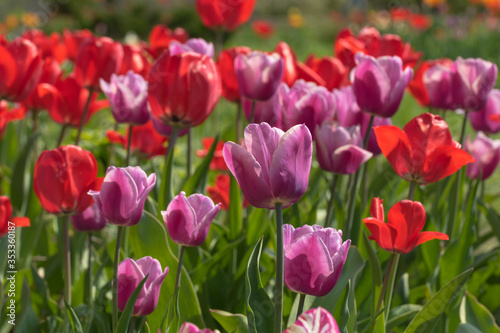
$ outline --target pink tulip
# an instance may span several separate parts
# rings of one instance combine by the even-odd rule
[[[500,90],[494,88],[490,93],[487,101],[485,107],[477,111],[468,113],[468,117],[473,128],[477,131],[482,131],[487,133],[494,134],[500,132],[500,123],[493,121],[492,117],[500,116]]]
[[[500,140],[493,140],[484,135],[482,132],[478,132],[476,138],[472,142],[468,137],[465,144],[465,148],[472,156],[475,160],[475,162],[468,164],[466,173],[468,177],[476,179],[481,175],[481,179],[483,180],[491,176],[498,165],[500,160]]]
[[[256,123],[267,122],[270,126],[284,129],[283,120],[284,100],[288,94],[289,89],[285,82],[281,82],[278,87],[274,95],[269,99],[265,101],[255,101],[254,114],[254,122]],[[252,105],[252,101],[243,97],[242,102],[243,110],[248,121],[250,117]]]
[[[148,256],[140,259],[137,262],[132,259],[128,258],[121,262],[118,267],[118,274],[117,278],[118,284],[118,292],[117,299],[119,311],[124,311],[126,304],[134,291],[147,274],[149,275],[135,303],[133,313],[134,316],[145,316],[151,314],[155,309],[157,305],[160,293],[161,285],[169,270],[167,266],[162,274],[161,265],[159,261]]]
[[[232,142],[225,143],[223,150],[223,157],[229,169],[235,177],[245,197],[254,207],[274,209],[276,203],[282,203],[283,207],[288,207],[298,201],[306,191],[307,187],[312,158],[312,136],[305,125],[296,125],[285,133],[281,130],[270,126],[266,123],[251,124],[246,127],[242,146]]]
[[[362,143],[359,125],[345,128],[334,122],[325,122],[320,126],[316,126],[316,131],[315,139],[317,151],[317,158],[320,165],[324,170],[335,173],[344,174],[354,174],[360,167],[374,155],[361,147]]]
[[[313,308],[302,314],[299,317],[294,324],[284,331],[283,333],[340,333],[338,326],[334,318],[328,311],[321,307]]]
[[[429,102],[432,107],[440,109],[452,110],[456,109],[453,99],[452,93],[451,70],[446,66],[437,63],[426,71],[423,76],[423,82],[429,98]]]
[[[172,199],[168,206],[166,211],[161,212],[169,234],[173,241],[178,244],[192,247],[201,245],[205,241],[212,221],[219,212],[221,203],[214,205],[213,201],[208,197],[200,194],[196,194],[186,197],[185,191],[181,193]]]
[[[217,330],[211,330],[207,328],[201,329],[199,328],[194,324],[188,322],[184,322],[180,329],[178,333],[221,333]]]
[[[258,51],[254,51],[247,54],[240,54],[235,57],[235,73],[241,96],[245,97],[249,99],[263,101],[267,100],[273,96],[282,78],[284,69],[284,65],[283,61],[278,54],[274,53],[270,55]]]
[[[106,225],[106,220],[102,214],[99,208],[97,203],[93,203],[92,205],[79,214],[70,216],[70,220],[75,230],[81,232],[90,232],[102,230]]]
[[[211,58],[213,58],[214,52],[214,47],[211,42],[207,42],[201,38],[190,38],[183,44],[175,40],[170,43],[169,46],[170,55],[173,55],[191,51],[192,52],[198,53],[202,55],[206,55]]]
[[[496,64],[480,59],[475,59],[471,58],[465,59],[458,57],[452,65],[451,70],[452,87],[451,88],[455,108],[462,108],[468,111],[474,111],[482,109],[485,105],[489,94],[493,88],[496,82],[498,71]]]
[[[284,282],[287,287],[294,292],[317,296],[323,296],[329,293],[333,289],[339,278],[343,268],[351,242],[349,239],[342,243],[342,231],[331,228],[324,228],[318,225],[311,226],[307,225],[296,229],[288,224],[283,225],[284,241]]]
[[[413,76],[413,69],[408,67],[403,71],[401,58],[394,56],[384,56],[376,59],[358,52],[355,57],[357,65],[353,70],[351,79],[353,88],[358,104],[363,111],[376,116],[386,117],[390,117],[395,114],[399,107],[405,90]]]

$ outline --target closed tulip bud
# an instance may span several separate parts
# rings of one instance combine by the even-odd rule
[[[474,112],[469,112],[468,115],[471,125],[476,131],[481,131],[486,133],[495,134],[500,132],[500,122],[494,120],[495,117],[500,117],[500,90],[494,89],[489,93],[488,99],[484,108]]]
[[[342,231],[331,228],[324,228],[318,225],[311,226],[307,225],[296,229],[288,224],[283,225],[284,243],[284,284],[292,291],[299,293],[317,296],[323,296],[327,294],[332,290],[340,276],[347,256],[351,241],[349,239],[342,243]]]
[[[483,181],[492,175],[499,163],[500,159],[500,140],[493,140],[484,135],[482,132],[478,132],[476,139],[472,141],[468,137],[465,144],[465,149],[470,153],[475,160],[475,162],[468,164],[466,173],[468,177],[476,179],[480,177]]]
[[[451,64],[445,65],[438,64],[428,69],[423,76],[423,81],[428,97],[430,106],[440,109],[453,110],[456,108],[453,100],[452,91],[451,73],[450,68]]]
[[[224,29],[231,32],[244,23],[248,21],[252,14],[255,6],[256,0],[235,1],[225,0],[196,0],[196,9],[204,25],[209,28],[215,28]]]
[[[148,177],[144,171],[139,167],[135,167],[117,168],[113,166],[108,168],[102,185],[99,191],[89,191],[89,194],[94,198],[107,221],[111,224],[122,226],[132,226],[138,223],[142,215],[145,202],[148,195],[154,186],[156,180],[154,172]]]
[[[147,93],[148,85],[142,76],[131,71],[124,75],[119,76],[112,74],[109,84],[100,78],[100,86],[107,98],[110,104],[112,114],[117,123],[125,123],[135,125],[142,125],[148,122],[150,118],[147,101]]]
[[[301,314],[297,319],[295,323],[282,333],[316,333],[320,332],[329,333],[340,333],[338,326],[334,318],[328,311],[321,307],[311,309],[306,312]]]
[[[161,212],[169,234],[173,241],[180,245],[193,247],[201,245],[206,239],[212,221],[219,212],[221,203],[214,205],[213,201],[208,197],[200,194],[196,194],[186,197],[185,191],[181,193],[172,199],[168,206],[166,211]]]
[[[142,280],[149,274],[149,275],[135,303],[133,311],[133,316],[146,316],[152,313],[155,309],[158,303],[162,284],[169,270],[167,266],[163,272],[159,261],[148,256],[135,261],[132,259],[128,258],[121,262],[118,267],[118,274],[117,279],[118,287],[117,289],[118,293],[117,298],[118,308],[123,312],[129,299]]]
[[[426,76],[429,70],[435,66],[440,65],[446,68],[451,67],[452,61],[446,57],[441,59],[431,60],[422,61],[419,66],[415,73],[413,78],[408,87],[411,94],[413,95],[420,105],[425,106],[432,106],[430,99],[429,93],[435,93],[429,90],[426,86]]]

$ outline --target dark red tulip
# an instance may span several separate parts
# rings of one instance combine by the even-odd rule
[[[414,74],[413,78],[408,87],[412,95],[413,95],[420,105],[425,106],[430,106],[430,100],[425,86],[423,80],[424,75],[427,70],[432,67],[439,64],[440,65],[450,68],[453,60],[446,58],[441,59],[431,60],[422,61],[417,69]]]
[[[47,212],[55,214],[77,214],[81,213],[93,203],[93,198],[87,193],[91,190],[96,190],[96,185],[100,182],[96,179],[97,173],[97,163],[95,158],[92,153],[74,145],[62,146],[52,150],[46,150],[41,153],[36,163],[34,173],[34,190],[42,206]]]
[[[234,60],[238,54],[247,54],[251,52],[251,49],[245,46],[241,46],[239,47],[235,47],[223,50],[219,55],[217,60],[217,64],[219,69],[221,79],[222,87],[222,96],[228,100],[234,102],[238,103],[241,99],[238,83],[236,79],[234,68]]]
[[[78,82],[87,88],[100,90],[99,79],[109,82],[112,74],[118,74],[121,70],[123,58],[123,48],[121,44],[107,37],[95,37],[97,38],[86,39],[80,46],[75,62],[74,76]]]
[[[294,52],[290,46],[286,42],[281,41],[277,45],[274,52],[278,53],[283,60],[284,66],[284,70],[282,80],[284,82],[290,87],[292,86],[294,82],[298,79],[297,66],[296,67],[297,58]]]
[[[172,41],[177,41],[181,43],[185,43],[189,37],[188,33],[182,28],[177,28],[172,30],[166,26],[162,25],[155,25],[151,31],[149,37],[149,47],[147,47],[148,52],[156,59],[167,49]]]
[[[41,88],[41,84],[46,83],[53,85],[55,84],[57,80],[61,77],[62,71],[59,65],[58,61],[53,58],[46,58],[43,63],[43,67],[42,74],[36,87],[33,91],[21,104],[28,110],[33,111],[37,111],[45,108],[46,106],[43,102],[42,93],[43,95],[43,88]]]
[[[252,14],[255,6],[256,0],[242,0],[238,1],[230,0],[196,0],[196,9],[204,25],[209,28],[222,29],[229,31],[233,31],[238,27],[248,21]]]
[[[312,54],[306,61],[306,65],[310,68],[324,80],[326,85],[324,86],[329,90],[338,89],[347,85],[348,85],[348,75],[349,71],[339,59],[332,57],[327,56],[322,58],[317,58]]]
[[[89,39],[89,38],[93,40],[94,36],[91,31],[86,29],[80,30],[75,30],[71,31],[66,29],[63,32],[63,38],[66,48],[68,60],[75,61],[80,47],[82,43]]]
[[[13,231],[15,227],[25,227],[30,226],[30,222],[29,218],[25,217],[12,217],[12,211],[13,213],[12,206],[10,200],[7,196],[0,196],[0,239],[4,235],[8,233],[9,231]]]
[[[149,82],[148,100],[152,115],[165,124],[182,128],[194,127],[203,123],[213,110],[221,95],[221,81],[216,65],[210,57],[192,52],[186,52],[170,56],[169,52],[164,52],[154,63],[150,73]]]
[[[147,79],[151,66],[145,54],[145,50],[141,47],[137,45],[130,45],[124,44],[123,47],[123,55],[124,53],[121,69],[119,73],[120,75],[124,75],[130,70],[138,74]]]
[[[6,126],[9,122],[17,120],[24,119],[26,110],[23,106],[20,106],[13,109],[9,110],[9,106],[7,102],[4,100],[0,100],[0,139],[1,139],[5,130]]]

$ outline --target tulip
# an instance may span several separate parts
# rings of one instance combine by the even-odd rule
[[[161,135],[165,137],[170,137],[172,133],[173,129],[173,127],[165,124],[153,117],[151,117],[152,122],[155,130],[157,132]],[[184,128],[186,129],[182,129],[178,130],[178,136],[181,137],[189,133],[190,129],[191,128]]]
[[[86,29],[80,30],[75,30],[71,31],[64,28],[63,35],[64,45],[66,46],[68,59],[75,62],[80,46],[88,39],[94,39],[94,36],[91,31]]]
[[[249,99],[262,101],[267,100],[273,96],[282,78],[284,69],[284,63],[278,54],[274,53],[270,55],[258,51],[254,51],[248,54],[239,54],[235,59],[235,72],[241,96],[245,97]]]
[[[12,102],[24,101],[33,91],[39,81],[42,71],[42,60],[36,46],[31,42],[23,38],[18,38],[8,43],[3,36],[0,39],[0,71],[2,74],[0,78],[0,98],[4,98]]]
[[[468,115],[471,125],[476,131],[482,131],[487,133],[494,134],[500,132],[500,123],[494,121],[492,117],[500,117],[500,90],[494,88],[490,93],[487,101],[485,107],[480,110],[473,112],[469,112]]]
[[[414,76],[408,87],[410,92],[421,106],[428,106],[432,105],[429,96],[429,91],[426,86],[424,78],[429,70],[431,68],[438,65],[445,66],[443,67],[447,68],[451,67],[452,61],[447,58],[442,58],[442,59],[422,61],[419,66],[417,70],[415,71]]]
[[[196,10],[201,19],[202,22],[206,27],[214,29],[223,29],[231,32],[241,25],[247,22],[252,14],[255,6],[256,0],[235,1],[221,0],[196,0]]]
[[[498,165],[500,160],[500,140],[493,140],[484,135],[482,132],[478,132],[476,138],[472,142],[468,137],[465,144],[465,149],[472,155],[475,160],[475,162],[468,164],[466,173],[468,177],[476,179],[481,176],[481,179],[484,180],[491,176]]]
[[[327,294],[332,290],[339,278],[343,268],[351,242],[349,239],[342,243],[342,231],[331,228],[326,228],[316,225],[311,226],[307,225],[296,229],[288,224],[283,225],[284,241],[284,281],[286,286],[293,291],[299,293],[317,296],[323,296]]]
[[[224,161],[222,153],[223,147],[223,141],[219,141],[216,146],[213,157],[210,164],[209,168],[212,170],[227,171],[227,167]],[[205,149],[196,151],[196,155],[203,158],[207,155],[213,143],[214,138],[208,137],[202,139],[202,143]]]
[[[254,20],[251,24],[252,29],[259,37],[263,38],[267,38],[271,37],[274,33],[275,32],[275,28],[273,24],[271,22],[263,20]]]
[[[10,231],[14,230],[14,227],[26,227],[30,226],[30,222],[29,218],[25,217],[16,217],[12,218],[12,206],[10,200],[7,196],[0,196],[0,238],[2,237]]]
[[[142,280],[149,274],[135,303],[133,311],[133,316],[146,316],[152,313],[155,309],[158,303],[162,284],[169,270],[167,266],[162,274],[161,262],[148,256],[135,261],[129,258],[125,259],[119,264],[117,280],[118,288],[118,308],[123,312],[129,299]]]
[[[200,194],[196,194],[186,197],[185,191],[181,193],[172,199],[168,206],[166,211],[161,212],[164,221],[169,234],[173,241],[179,245],[192,247],[199,246],[205,241],[212,221],[219,212],[221,203],[214,205],[213,201],[208,197]]]
[[[429,231],[421,232],[424,226],[426,218],[425,210],[423,206],[420,202],[408,200],[404,200],[397,203],[390,209],[388,216],[388,223],[385,224],[383,204],[383,200],[374,197],[369,210],[372,217],[364,218],[363,221],[372,234],[368,237],[376,241],[379,246],[385,250],[396,253],[408,253],[417,246],[432,239],[449,240],[448,235],[440,232]]]
[[[188,322],[184,322],[182,326],[180,328],[178,333],[221,333],[217,330],[213,330],[213,331],[207,328],[203,329],[199,329],[196,325],[193,324]]]
[[[223,50],[219,54],[217,61],[217,65],[219,69],[222,85],[222,96],[228,100],[237,103],[239,102],[241,98],[239,90],[238,83],[236,78],[234,64],[234,60],[238,54],[247,54],[251,52],[251,49],[245,46],[241,46],[239,47],[235,47]]]
[[[245,117],[250,121],[251,110],[252,108],[252,103],[254,103],[254,123],[260,123],[265,122],[274,127],[285,129],[283,122],[283,116],[285,109],[285,104],[284,104],[290,90],[285,82],[281,82],[273,96],[269,100],[263,101],[254,101],[244,98],[242,104]]]
[[[452,91],[451,71],[450,68],[451,64],[437,64],[427,70],[423,76],[423,83],[428,96],[430,106],[441,109],[450,110],[456,109],[456,106],[453,100]]]
[[[355,58],[358,64],[352,73],[353,89],[358,104],[363,111],[376,116],[386,117],[392,117],[398,109],[404,93],[405,88],[408,86],[413,74],[413,70],[409,67],[402,71],[402,60],[398,57],[391,57],[385,56],[377,59],[358,53]]]
[[[123,48],[123,59],[121,68],[119,72],[120,75],[125,75],[130,70],[140,75],[147,80],[151,66],[145,54],[145,50],[141,47],[136,45],[128,45],[126,44],[122,46]]]
[[[57,149],[43,151],[38,158],[35,166],[34,175],[34,190],[42,206],[47,212],[60,215],[69,215],[82,213],[87,208],[92,205],[93,201],[91,197],[86,193],[94,189],[98,183],[97,177],[97,162],[92,153],[77,146],[71,145],[58,147]]]
[[[123,55],[123,48],[121,44],[106,37],[87,38],[80,46],[75,62],[74,74],[75,78],[79,83],[87,88],[95,90],[99,90],[99,79],[109,82],[112,74],[118,74],[122,67]]]
[[[286,42],[280,41],[274,50],[275,54],[276,53],[282,58],[284,66],[284,71],[282,79],[283,82],[290,87],[292,86],[297,79],[297,70],[296,66],[297,58],[293,50]]]
[[[65,45],[59,33],[54,32],[48,37],[43,31],[36,29],[31,29],[26,31],[22,34],[22,38],[29,40],[34,43],[37,47],[42,58],[45,60],[49,58],[53,59],[60,64],[67,59],[67,45]]]
[[[313,54],[306,61],[306,65],[309,67],[325,81],[325,87],[329,90],[337,89],[344,86],[348,84],[347,79],[348,74],[348,70],[345,66],[339,59],[331,57],[316,58]]]
[[[338,326],[334,318],[328,311],[321,307],[311,309],[304,313],[299,316],[294,324],[284,331],[283,333],[316,333],[321,332],[336,333],[340,333]]]
[[[307,65],[299,61],[296,62],[297,75],[297,79],[301,79],[307,82],[312,82],[316,84],[317,85],[326,87],[326,83],[324,79],[311,68]]]
[[[7,124],[13,121],[24,119],[25,115],[25,108],[21,106],[22,107],[17,107],[11,110],[9,110],[9,104],[4,100],[0,100],[0,139],[1,139],[4,133]]]
[[[296,125],[285,133],[277,128],[273,128],[266,123],[251,124],[246,127],[244,134],[244,141],[242,146],[232,142],[225,143],[223,150],[223,156],[227,166],[236,179],[246,199],[255,207],[273,209],[277,203],[281,203],[284,207],[288,207],[298,201],[306,191],[312,159],[312,136],[305,125]]]
[[[468,111],[475,111],[484,108],[488,98],[488,95],[493,88],[496,82],[498,71],[497,65],[488,61],[480,59],[471,59],[473,58],[464,59],[459,56],[451,66],[451,78],[452,84],[451,89],[454,102],[457,108],[462,108]]]
[[[230,202],[230,176],[227,174],[220,174],[215,177],[214,186],[207,186],[206,191],[208,196],[215,202],[219,202],[221,205],[221,209],[226,211],[229,210]],[[245,198],[243,201],[243,208],[246,208],[249,204]]]
[[[148,122],[150,117],[147,102],[147,95],[148,85],[142,76],[131,71],[129,71],[126,75],[118,76],[114,74],[111,75],[111,81],[108,83],[100,78],[100,86],[110,103],[111,111],[117,123],[125,123],[133,125],[143,125]]]
[[[414,118],[401,130],[395,126],[379,126],[374,129],[380,148],[397,174],[409,182],[414,181],[420,184],[433,183],[456,172],[464,165],[475,161],[468,153],[461,149],[461,145],[457,142],[453,141],[447,124],[440,116],[426,113]]]
[[[35,88],[32,92],[21,104],[28,110],[32,111],[36,111],[44,109],[45,105],[43,99],[44,91],[42,85],[43,83],[47,83],[52,85],[55,84],[62,74],[62,71],[58,63],[55,59],[51,58],[46,58],[43,63],[42,72],[41,76]]]
[[[316,134],[315,138],[317,150],[317,158],[320,165],[324,170],[335,173],[344,174],[354,174],[359,168],[359,167],[371,158],[373,154],[361,147],[362,144],[359,126],[345,128],[334,122],[324,122],[321,126],[317,126],[315,130]]]
[[[72,224],[74,229],[79,232],[90,232],[102,230],[106,225],[106,220],[102,214],[96,202],[79,214],[70,216],[70,220]]]
[[[206,55],[211,58],[213,58],[214,52],[214,45],[210,42],[207,43],[204,39],[200,38],[192,38],[188,40],[183,44],[176,41],[172,41],[169,46],[170,55],[173,55],[185,52],[193,52],[198,53],[202,55]]]
[[[97,203],[101,211],[108,223],[120,226],[132,226],[137,224],[141,218],[146,199],[149,193],[155,185],[156,178],[154,173],[149,176],[139,167],[135,167],[117,168],[111,165],[107,170],[103,183],[99,191],[88,191]]]
[[[167,49],[172,41],[177,41],[181,43],[185,43],[189,37],[187,31],[182,28],[177,28],[172,30],[166,26],[162,25],[155,25],[151,31],[149,37],[149,47],[147,47],[148,52],[156,59]]]
[[[192,52],[187,52],[175,55],[171,55],[166,52],[154,62],[150,73],[149,80],[148,101],[151,108],[151,114],[160,121],[168,125],[183,128],[193,127],[201,124],[212,112],[220,97],[221,91],[220,77],[215,64],[210,57]]]

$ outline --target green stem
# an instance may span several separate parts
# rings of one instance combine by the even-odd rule
[[[466,129],[466,125],[468,117],[467,116],[468,114],[466,110],[463,120],[462,125],[460,138],[459,143],[463,146]]]
[[[92,258],[92,234],[90,231],[88,234],[88,259],[87,278],[88,298],[88,302],[89,306],[91,304],[93,299],[92,290],[93,283],[92,279],[93,275]]]
[[[60,146],[61,146],[61,144],[65,135],[66,130],[68,126],[69,125],[62,125],[60,135],[59,135],[57,143],[56,148]]]
[[[118,226],[117,236],[116,241],[114,261],[113,271],[112,290],[112,320],[113,332],[115,331],[118,320],[118,306],[117,302],[118,284],[117,277],[119,261],[120,249],[120,245],[122,236],[123,226]]]
[[[333,179],[331,185],[331,194],[330,199],[328,204],[326,220],[325,221],[325,227],[327,227],[331,225],[333,227],[334,218],[332,219],[334,208],[335,191],[339,177],[339,174],[334,174]]]
[[[94,90],[90,89],[88,91],[88,95],[86,103],[84,107],[84,108],[78,129],[77,136],[75,140],[75,145],[78,145],[80,140],[82,131],[85,121],[86,120],[93,91]]]
[[[129,333],[134,333],[136,324],[136,316],[132,316],[131,319],[129,326]]]
[[[238,143],[240,142],[240,138],[242,138],[243,133],[242,114],[242,102],[238,103],[237,104],[236,125],[237,130],[236,141]]]
[[[371,115],[370,118],[367,129],[366,130],[364,139],[363,144],[363,149],[366,149],[369,139],[371,132],[371,131],[373,124],[374,119],[374,115]]]
[[[185,246],[181,246],[180,250],[178,266],[176,277],[174,294],[174,298],[175,300],[175,295],[179,292],[181,280],[182,270],[183,259],[185,248]]]
[[[109,159],[108,164],[108,166],[110,166],[114,164],[115,152],[115,146],[117,146],[113,143],[111,143]],[[114,128],[115,133],[118,129],[118,123],[115,122],[114,127]]]
[[[407,199],[409,200],[413,200],[416,187],[417,183],[415,181],[411,181],[409,186],[409,190]]]
[[[191,161],[192,147],[192,139],[191,130],[189,130],[187,134],[187,173],[187,177],[188,179],[191,175],[191,167],[192,159]]]
[[[395,272],[396,272],[400,254],[396,253],[392,253],[390,257],[387,265],[382,287],[375,311],[375,315],[379,314],[386,292],[387,288],[390,287],[389,294],[389,298],[392,298],[394,283]],[[372,332],[376,331],[375,330],[376,324],[377,319],[375,319],[372,325]],[[383,310],[387,313],[389,312],[390,304]]]
[[[171,200],[173,196],[172,189],[172,180],[173,158],[174,150],[178,135],[179,128],[176,126],[172,126],[172,131],[170,135],[168,147],[165,156],[165,160],[162,180],[160,189],[159,198],[159,212],[160,212],[166,209],[167,205]]]
[[[397,274],[397,269],[399,261],[400,255],[399,253],[395,254],[392,254],[395,256],[394,261],[393,268],[391,268],[391,271],[388,282],[389,287],[388,292],[386,299],[386,307],[384,311],[385,311],[386,321],[387,321],[390,311],[391,304],[394,287],[396,272]]]
[[[276,211],[276,228],[277,240],[276,263],[276,273],[275,296],[275,302],[274,325],[274,333],[282,333],[283,302],[283,265],[284,261],[283,236],[283,222],[282,207],[282,203],[275,203]]]
[[[125,166],[129,166],[130,161],[131,149],[132,139],[133,133],[132,128],[133,130],[133,126],[131,123],[128,127],[128,135],[127,150],[126,155]]]
[[[223,32],[221,29],[217,29],[215,32],[215,55],[214,53],[215,58],[217,58],[223,48]]]
[[[302,292],[299,297],[299,302],[297,310],[296,319],[296,321],[303,312],[303,309],[306,296],[306,294],[302,294]]]
[[[255,115],[254,116],[255,110],[256,102],[257,101],[253,100],[251,102],[251,111],[249,119],[249,123],[254,123],[254,119]]]
[[[71,257],[70,248],[69,229],[68,216],[66,215],[62,217],[63,248],[64,258],[63,262],[64,270],[64,293],[66,302],[71,306]]]

